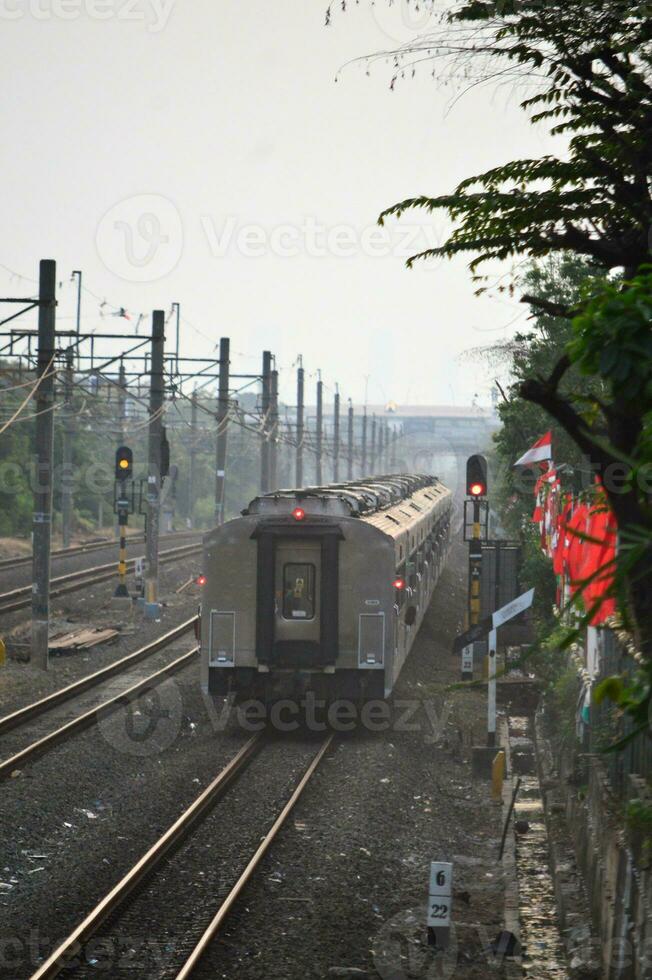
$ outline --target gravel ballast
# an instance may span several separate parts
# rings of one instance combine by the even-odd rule
[[[431,975],[480,979],[494,974],[484,951],[501,929],[503,882],[496,860],[501,812],[491,804],[487,784],[472,782],[468,757],[472,742],[483,742],[486,704],[482,690],[446,691],[459,677],[459,666],[450,653],[452,638],[461,627],[465,604],[464,548],[456,546],[397,689],[392,724],[384,731],[355,730],[341,733],[199,969],[198,977],[259,978],[318,978],[332,976],[408,977],[406,954],[418,970],[420,929],[411,926],[411,909],[423,926],[430,860],[452,860],[455,865],[454,920],[457,934],[453,949]],[[120,710],[109,720],[51,751],[2,788],[0,852],[1,977],[29,978],[41,956],[76,925],[234,755],[250,734],[206,703],[199,689],[198,665],[192,665],[136,705],[136,711]],[[193,927],[208,924],[219,902],[219,889],[208,897],[202,881],[208,871],[221,875],[225,838],[243,853],[259,838],[287,784],[272,771],[259,779],[255,800],[246,795],[226,797],[212,816],[193,858],[181,868],[184,880],[169,889],[173,898],[161,908],[163,922],[177,914],[192,917]],[[163,976],[148,960],[142,967],[105,971],[102,975]],[[197,599],[186,598],[176,621],[183,619]],[[168,942],[171,926],[151,941]],[[139,630],[137,646],[151,638]],[[158,630],[175,625],[168,616]],[[183,580],[182,569],[175,569],[177,584]]]

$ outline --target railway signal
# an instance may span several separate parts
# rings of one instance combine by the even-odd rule
[[[486,496],[488,487],[487,480],[487,463],[485,457],[478,454],[474,454],[468,458],[466,466],[466,495],[474,499],[477,499]]]
[[[126,583],[126,531],[130,509],[133,510],[133,452],[128,446],[122,446],[117,449],[115,457],[115,476],[114,509],[117,514],[120,534],[118,572],[119,580],[114,596],[118,598],[130,598]],[[131,483],[131,501],[129,497],[129,483]]]
[[[479,454],[474,454],[467,459],[466,468],[466,497],[464,508],[464,517],[465,539],[469,541],[469,562],[468,619],[470,627],[477,624],[480,617],[480,589],[482,566],[482,540],[486,539],[488,531],[488,504],[486,497],[488,487],[486,458]],[[468,677],[468,659],[462,672]],[[471,527],[471,538],[467,537],[467,527]],[[473,510],[469,520],[469,509]]]
[[[128,447],[122,446],[117,449],[115,459],[115,478],[118,482],[132,479],[133,471],[133,451]]]

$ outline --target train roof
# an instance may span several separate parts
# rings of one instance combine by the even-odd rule
[[[363,480],[296,489],[280,489],[254,498],[246,509],[242,511],[243,515],[268,513],[278,510],[278,505],[286,500],[296,504],[309,501],[316,504],[322,513],[343,516],[363,517],[392,508],[409,498],[418,491],[424,491],[427,498],[433,500],[449,491],[437,477],[411,474],[390,474]]]

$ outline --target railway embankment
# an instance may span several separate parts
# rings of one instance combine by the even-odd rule
[[[551,842],[551,858],[559,915],[577,976],[610,980],[646,980],[651,975],[652,903],[652,864],[645,834],[640,834],[628,823],[627,815],[631,800],[650,800],[649,788],[638,776],[630,774],[621,781],[612,780],[610,766],[618,766],[620,758],[596,752],[586,753],[562,739],[550,716],[539,711],[534,730],[545,815]]]
[[[286,978],[363,977],[387,980],[416,975],[472,980],[520,976],[518,961],[501,959],[495,943],[502,930],[514,925],[514,862],[498,860],[504,809],[492,801],[489,783],[472,778],[471,749],[486,737],[486,698],[483,686],[459,688],[459,663],[451,653],[452,639],[462,626],[466,597],[464,550],[455,545],[412,653],[401,676],[391,714],[378,710],[371,722],[342,725],[332,746],[196,969],[196,977]],[[12,830],[0,838],[0,976],[26,980],[61,941],[123,877],[252,735],[237,712],[208,702],[201,694],[197,662],[102,721],[50,750],[3,784],[3,824]],[[184,894],[182,910],[162,898],[159,911],[152,900],[145,949],[136,913],[111,921],[109,946],[90,946],[84,964],[85,974],[157,976],[154,960],[176,956],[187,941],[184,923],[207,924],[214,912],[207,875],[226,890],[244,860],[288,791],[289,783],[261,759],[263,777],[252,784],[235,781],[232,793],[219,803],[201,837],[163,868],[163,895]],[[450,950],[435,961],[423,941],[429,869],[433,859],[454,863],[453,927]],[[186,616],[193,599],[187,595],[177,613]]]

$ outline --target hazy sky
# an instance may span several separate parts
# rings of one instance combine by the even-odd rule
[[[136,313],[181,303],[183,349],[196,355],[210,353],[221,334],[231,336],[235,370],[256,371],[263,346],[277,353],[282,395],[292,399],[293,363],[300,352],[309,373],[321,367],[326,384],[361,402],[367,382],[369,402],[468,403],[476,391],[487,405],[490,381],[480,365],[459,358],[464,350],[513,333],[519,305],[499,298],[475,299],[465,260],[404,269],[404,256],[442,238],[443,219],[408,216],[379,236],[375,222],[380,209],[409,195],[446,192],[461,178],[517,156],[538,155],[551,147],[544,130],[534,131],[519,110],[514,90],[476,89],[451,108],[454,90],[434,83],[427,69],[389,91],[390,65],[351,66],[336,74],[347,61],[407,39],[404,3],[362,0],[324,26],[326,0],[0,0],[5,98],[2,102],[4,243],[0,263],[26,276],[35,276],[39,257],[56,258],[62,281],[59,326],[70,326],[75,294],[69,273],[81,267],[86,285],[96,295]],[[100,324],[98,300],[84,293],[84,325],[90,329]],[[18,282],[0,269],[1,288],[15,295]],[[123,320],[107,319],[105,327],[131,326]]]

